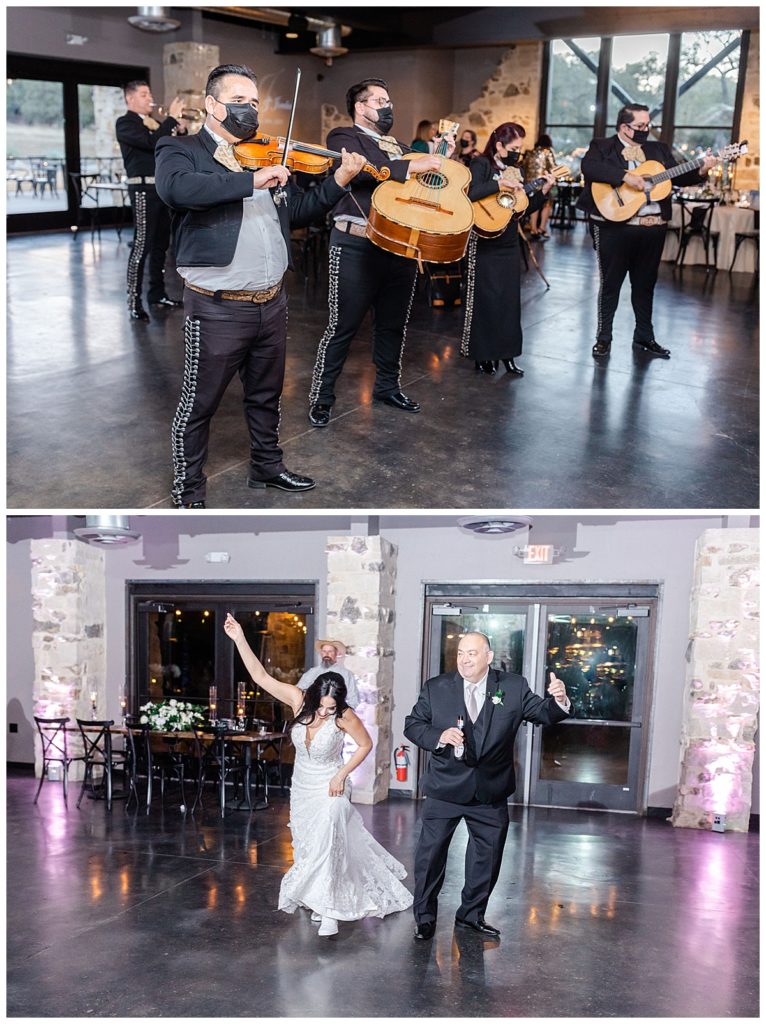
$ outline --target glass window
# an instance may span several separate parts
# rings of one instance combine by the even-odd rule
[[[683,33],[680,52],[679,85],[676,107],[674,145],[682,153],[695,156],[711,146],[715,151],[728,144],[731,140],[736,92],[739,74],[741,33],[733,30]]]
[[[552,40],[550,50],[549,91],[548,98],[548,125],[573,125],[592,126],[596,107],[597,72],[601,39],[594,37],[569,40]]]
[[[63,83],[25,79],[8,79],[7,90],[6,140],[7,164],[6,170],[7,192],[7,214],[36,213],[67,209],[68,202],[66,180],[65,143],[63,105]]]
[[[77,88],[79,119],[80,165],[82,174],[98,174],[101,181],[118,182],[125,171],[115,133],[115,122],[126,110],[123,89],[114,86],[78,84]]]
[[[210,684],[216,683],[215,666],[216,614],[209,607],[185,604],[172,609],[150,612],[148,616],[148,650],[149,656],[148,699],[155,702],[173,698],[181,700],[207,703]]]
[[[649,107],[651,120],[656,129],[660,126],[664,98],[669,38],[667,34],[656,35],[618,36],[613,39],[607,123],[611,131],[615,123],[620,108],[627,103],[639,103]],[[659,138],[659,130],[651,136]]]

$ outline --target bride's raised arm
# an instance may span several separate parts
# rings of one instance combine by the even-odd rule
[[[304,693],[294,685],[277,680],[267,672],[248,644],[241,626],[231,614],[227,613],[223,628],[236,645],[244,664],[256,685],[265,690],[280,701],[290,706],[294,714],[298,712],[304,701]]]

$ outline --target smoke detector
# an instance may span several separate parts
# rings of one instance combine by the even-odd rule
[[[498,515],[499,516],[464,517],[458,520],[458,526],[463,530],[474,533],[495,535],[508,534],[524,529],[531,529],[533,524],[532,516],[508,516]]]
[[[138,7],[138,14],[128,18],[129,23],[135,27],[145,31],[158,33],[174,31],[181,26],[181,22],[169,16],[169,8],[154,6]]]
[[[317,45],[311,48],[310,52],[315,55],[325,58],[327,64],[331,66],[333,57],[345,55],[349,49],[341,44],[341,30],[339,25],[333,25],[318,31],[316,37]]]
[[[73,532],[81,540],[95,546],[105,547],[110,546],[124,546],[138,541],[142,535],[138,532],[130,529],[128,516],[113,516],[97,515],[85,517],[86,527],[75,528]]]

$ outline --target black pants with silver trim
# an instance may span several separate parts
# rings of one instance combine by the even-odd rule
[[[343,368],[351,343],[368,311],[373,310],[373,361],[376,367],[376,378],[373,393],[378,398],[389,396],[401,389],[401,364],[408,321],[416,284],[417,266],[414,261],[384,251],[365,238],[333,229],[330,240],[329,323],[318,347],[310,394],[310,404],[324,404],[332,406],[335,400],[335,384]]]
[[[172,427],[174,476],[173,499],[177,506],[205,499],[206,480],[203,470],[207,458],[210,423],[232,378],[237,373],[242,381],[244,410],[250,441],[250,476],[257,480],[265,480],[285,470],[278,441],[281,396],[284,379],[287,326],[287,298],[284,288],[270,301],[260,304],[228,300],[219,301],[186,288],[184,292],[185,328],[185,365],[181,396]]]
[[[630,276],[631,300],[635,316],[634,342],[645,342],[655,340],[652,319],[654,290],[667,230],[664,225],[649,227],[591,220],[590,226],[598,261],[601,283],[598,299],[598,319],[596,341],[611,342],[613,321],[618,305],[621,288],[626,276]]]
[[[170,210],[160,199],[153,185],[137,185],[129,187],[134,226],[134,237],[127,270],[128,304],[131,309],[141,304],[144,268],[148,261],[148,287],[147,298],[149,303],[159,301],[165,294],[164,270],[167,251],[170,243]]]

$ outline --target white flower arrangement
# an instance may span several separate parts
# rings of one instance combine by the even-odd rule
[[[201,724],[204,720],[204,715],[201,708],[188,702],[178,701],[174,698],[168,701],[157,704],[150,702],[140,707],[140,724],[149,724],[154,731],[181,731],[190,730],[192,726]]]

